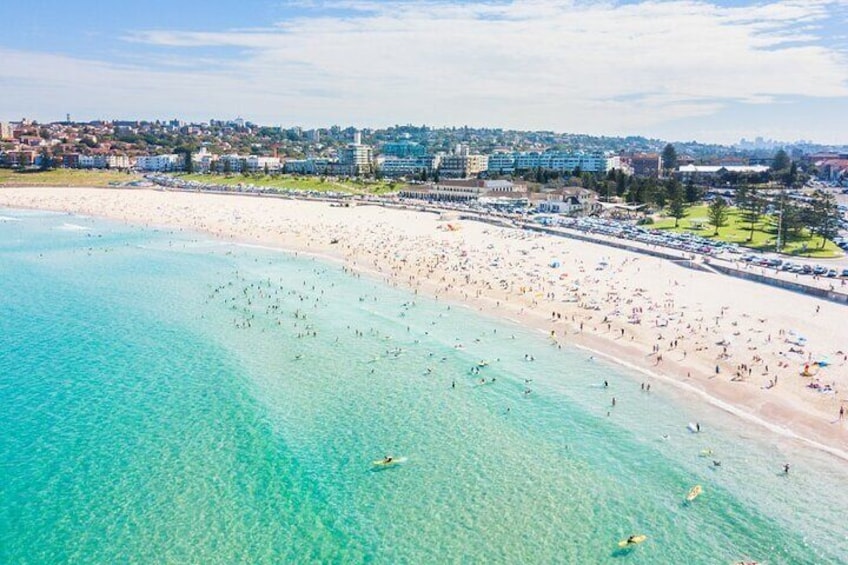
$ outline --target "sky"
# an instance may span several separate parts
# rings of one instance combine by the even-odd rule
[[[111,0],[34,0],[0,3],[0,120],[34,119],[41,121],[112,119],[180,119],[195,122],[239,117],[263,125],[384,127],[397,124],[491,127],[607,135],[640,135],[670,140],[733,143],[744,137],[848,145],[848,0],[472,0],[468,1],[280,0],[115,2]]]

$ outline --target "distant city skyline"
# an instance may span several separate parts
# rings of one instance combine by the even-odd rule
[[[810,140],[821,144],[848,144],[848,0],[752,1],[736,0],[606,1],[394,2],[245,0],[224,11],[195,0],[176,3],[152,0],[143,6],[118,3],[105,9],[99,1],[81,0],[72,9],[57,0],[41,0],[30,6],[0,4],[0,18],[8,24],[0,40],[1,120],[34,119],[44,121],[111,119],[180,119],[195,121],[241,117],[259,124],[322,127],[334,124],[376,128],[405,123],[565,132],[735,144],[741,139]]]

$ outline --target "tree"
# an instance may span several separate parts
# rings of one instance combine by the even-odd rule
[[[40,171],[46,171],[52,168],[52,159],[49,150],[45,148],[41,150],[40,159]]]
[[[186,173],[190,174],[194,172],[194,167],[191,150],[187,148],[179,152],[184,154],[184,169]]]
[[[620,197],[623,196],[626,191],[627,187],[627,177],[621,169],[616,170],[615,185],[615,189],[616,195]]]
[[[822,237],[820,248],[824,248],[828,239],[831,239],[838,234],[840,214],[834,196],[831,194],[817,189],[813,194],[809,210],[808,223],[812,232]]]
[[[724,226],[727,224],[728,216],[728,207],[726,202],[722,197],[718,197],[708,206],[708,222],[715,227],[714,235],[718,235],[719,228]]]
[[[743,213],[743,220],[750,223],[750,232],[748,240],[749,242],[753,240],[753,235],[756,222],[759,221],[763,211],[765,203],[758,193],[756,187],[742,183],[736,191],[736,197],[737,205]]]
[[[644,203],[647,204],[656,202],[658,189],[657,184],[657,179],[653,177],[647,177],[649,178],[643,179],[641,197],[640,203]]]
[[[789,168],[791,163],[788,155],[785,150],[779,149],[774,156],[772,165],[771,170],[775,172],[785,171]]]
[[[690,203],[694,203],[700,200],[702,196],[700,188],[695,185],[694,179],[690,176],[686,183],[685,190],[685,198],[686,202]]]
[[[671,143],[668,143],[663,150],[662,155],[662,166],[665,171],[670,171],[676,169],[678,157],[676,151],[674,147]]]
[[[679,220],[687,215],[687,213],[682,190],[679,184],[676,180],[669,186],[670,210],[670,215],[675,218],[675,228],[679,227]]]
[[[796,237],[800,236],[804,226],[804,218],[801,210],[798,206],[788,203],[784,205],[780,218],[782,233],[785,234],[791,234]]]
[[[798,172],[797,165],[793,160],[785,177],[785,185],[791,188],[797,183],[798,179]]]

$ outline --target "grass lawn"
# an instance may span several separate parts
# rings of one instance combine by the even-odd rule
[[[383,181],[342,180],[329,177],[324,178],[309,176],[304,177],[292,175],[267,175],[259,174],[246,176],[239,174],[227,175],[197,174],[175,174],[177,178],[211,184],[229,186],[233,186],[241,184],[250,184],[263,187],[297,190],[306,190],[323,192],[330,191],[358,194],[383,194],[398,191],[402,184]]]
[[[0,186],[63,186],[86,187],[106,187],[114,184],[141,180],[141,176],[117,171],[101,170],[54,169],[49,171],[19,172],[9,169],[0,169]]]
[[[749,223],[743,221],[740,211],[736,207],[729,208],[727,225],[719,229],[719,236],[713,236],[715,228],[707,223],[708,214],[706,205],[689,207],[687,217],[680,219],[679,228],[674,228],[675,219],[671,217],[663,217],[649,227],[672,231],[693,233],[708,238],[733,243],[759,251],[774,251],[777,237],[777,226],[771,217],[763,216],[754,226],[753,238],[749,241],[751,235]],[[786,235],[782,253],[801,257],[824,258],[839,257],[843,255],[842,250],[831,241],[827,241],[825,246],[822,250],[820,237],[811,237],[806,229],[798,236]],[[806,244],[807,250],[803,250]]]

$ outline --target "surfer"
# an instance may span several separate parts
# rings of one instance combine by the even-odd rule
[[[789,463],[785,463],[783,467],[783,471],[785,475],[789,475],[790,465]]]
[[[626,543],[628,545],[634,544],[636,543],[635,539],[636,537],[635,535],[631,535],[627,538]]]

